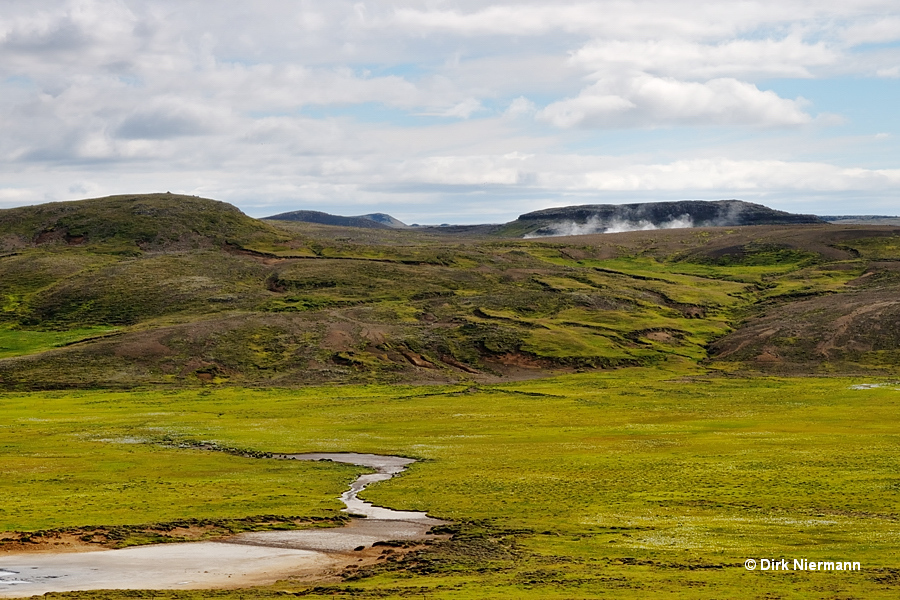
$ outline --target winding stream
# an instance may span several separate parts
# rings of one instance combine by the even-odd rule
[[[357,560],[354,551],[379,541],[429,539],[429,528],[446,522],[428,517],[424,512],[400,511],[375,506],[358,498],[360,492],[374,482],[387,480],[406,469],[415,460],[401,457],[351,453],[276,454],[273,458],[285,460],[328,460],[368,467],[377,472],[359,476],[340,497],[346,506],[345,512],[366,517],[352,519],[348,525],[340,528],[250,532],[213,542],[172,543],[119,549],[78,552],[0,554],[0,597],[24,597],[48,592],[102,589],[194,589],[240,587],[269,584],[287,577],[319,577],[337,573],[352,560]]]
[[[308,453],[304,454],[276,455],[273,458],[292,460],[324,460],[364,466],[376,470],[375,474],[365,474],[358,477],[340,498],[347,507],[344,511],[357,515],[362,515],[368,518],[390,520],[411,520],[428,519],[427,514],[423,512],[401,511],[375,506],[358,498],[358,494],[371,484],[377,482],[387,480],[405,470],[408,465],[417,462],[413,459],[393,456],[353,453]]]

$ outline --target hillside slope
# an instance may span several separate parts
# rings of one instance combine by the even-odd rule
[[[190,249],[226,244],[245,244],[263,240],[271,241],[282,236],[271,226],[245,215],[237,208],[227,203],[191,196],[163,193],[113,196],[94,199],[54,203],[0,210],[0,251],[9,251],[38,246],[64,245],[75,246],[104,246],[108,250],[127,251]]]
[[[857,260],[836,262],[823,267],[856,275],[839,288],[840,293],[816,295],[799,293],[788,301],[766,303],[747,311],[737,330],[711,344],[710,353],[715,359],[743,364],[753,369],[786,373],[819,373],[878,370],[893,374],[900,373],[900,228],[870,228],[856,229],[862,236],[841,240],[839,248],[851,253]]]
[[[8,388],[221,384],[286,385],[331,382],[493,381],[565,371],[654,364],[669,360],[703,362],[724,369],[888,373],[896,371],[897,298],[900,294],[900,228],[819,224],[661,230],[527,240],[448,236],[414,229],[358,229],[305,223],[263,224],[217,202],[190,199],[176,208],[164,198],[122,197],[48,207],[30,214],[27,228],[0,211],[0,222],[13,249],[0,256],[0,358],[0,386]],[[66,234],[41,238],[50,225]],[[159,221],[153,221],[147,207],[163,212]],[[82,241],[65,240],[76,233],[85,237]]]

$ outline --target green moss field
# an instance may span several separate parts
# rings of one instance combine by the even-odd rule
[[[266,515],[327,519],[339,511],[338,495],[361,469],[343,464],[285,462],[236,454],[318,451],[350,451],[398,454],[421,459],[404,475],[365,491],[366,500],[400,509],[423,510],[452,522],[453,538],[363,572],[339,584],[315,586],[286,582],[262,589],[209,592],[87,592],[49,595],[70,598],[263,598],[295,594],[306,597],[445,598],[896,598],[900,590],[898,506],[900,502],[900,384],[859,378],[714,378],[684,360],[652,368],[629,368],[500,385],[312,387],[301,389],[214,388],[162,392],[152,390],[7,393],[0,398],[5,421],[0,425],[0,529],[27,532],[69,527],[135,525],[184,519],[229,519]],[[863,569],[852,572],[747,572],[742,563],[749,558],[859,561]],[[202,449],[202,445],[231,449],[232,453]]]

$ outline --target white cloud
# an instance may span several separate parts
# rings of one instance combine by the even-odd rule
[[[418,113],[419,115],[428,116],[453,117],[464,119],[468,119],[475,113],[484,110],[481,102],[473,98],[469,98],[452,106],[444,108],[431,110]]]
[[[504,116],[508,118],[513,119],[525,116],[532,115],[537,112],[536,105],[530,100],[522,96],[520,96],[512,101],[504,112]]]
[[[853,23],[843,29],[840,34],[842,39],[850,45],[869,44],[879,44],[900,41],[900,17],[884,15],[873,18],[869,17]]]
[[[440,184],[457,186],[486,185],[515,185],[519,180],[519,170],[502,157],[486,156],[438,156],[410,161],[405,161],[399,165],[397,171],[401,181],[423,184]]]
[[[636,103],[615,94],[603,93],[602,86],[597,85],[584,91],[578,97],[557,102],[551,104],[539,113],[538,117],[560,127],[590,126],[595,124],[603,126],[614,126],[617,117],[624,127],[626,121],[619,116],[637,107]]]
[[[4,58],[2,71],[26,71],[38,75],[60,73],[72,67],[113,68],[134,53],[140,47],[140,36],[134,35],[138,20],[122,1],[73,0],[69,2],[32,3],[32,10],[21,10],[22,3],[12,2],[5,19],[0,17],[0,50]]]
[[[591,41],[572,55],[572,61],[583,68],[595,72],[597,76],[629,70],[695,80],[727,76],[780,77],[811,77],[810,67],[835,64],[840,58],[840,53],[823,42],[809,43],[796,34],[783,39],[742,39],[713,43],[699,43],[694,41],[678,39],[644,40],[639,41],[602,39]]]
[[[893,40],[897,7],[893,0],[860,0],[850,3],[839,0],[759,0],[743,2],[656,0],[553,2],[520,0],[506,3],[486,3],[479,0],[456,1],[453,8],[443,8],[439,5],[422,7],[404,6],[373,20],[369,26],[398,28],[408,34],[420,36],[437,33],[464,36],[544,36],[556,33],[578,34],[600,39],[639,40],[677,39],[712,40],[733,37],[765,27],[783,28],[784,23],[799,24],[805,28],[842,36],[852,43]]]
[[[227,126],[232,118],[229,112],[220,108],[212,108],[196,102],[186,102],[176,98],[161,98],[152,100],[147,105],[139,106],[120,122],[115,131],[115,137],[127,139],[164,139],[185,136],[211,134]]]
[[[433,211],[468,194],[481,194],[479,202],[457,204],[471,211],[505,213],[524,203],[575,203],[596,193],[693,193],[735,190],[764,194],[786,189],[796,196],[818,189],[882,195],[893,150],[892,114],[882,114],[878,153],[847,139],[874,139],[850,118],[823,114],[821,96],[806,101],[777,94],[772,79],[818,78],[826,91],[833,75],[868,78],[872,85],[888,85],[897,74],[900,9],[894,0],[752,0],[740,3],[673,0],[566,1],[384,0],[218,2],[214,11],[204,3],[179,0],[4,0],[0,5],[0,168],[6,189],[0,195],[3,205],[90,194],[167,189],[210,195],[254,206],[299,203],[388,205],[419,204]]]
[[[0,188],[0,207],[12,207],[39,201],[33,190],[29,188]]]
[[[602,80],[584,89],[578,96],[552,103],[538,113],[538,117],[560,127],[648,127],[683,124],[698,125],[744,125],[768,127],[779,126],[793,126],[808,123],[813,119],[801,109],[801,101],[780,98],[775,92],[759,90],[756,86],[730,78],[713,79],[704,83],[687,82],[641,74],[614,80]]]
[[[668,164],[633,165],[618,169],[585,173],[578,183],[572,185],[576,188],[612,191],[645,190],[732,190],[736,192],[757,191],[800,190],[823,191],[885,190],[900,184],[900,169],[878,169],[844,168],[827,163],[766,160],[696,159],[676,161]]]
[[[552,30],[579,31],[602,28],[604,24],[603,15],[596,4],[577,4],[569,6],[564,5],[550,6],[524,6],[498,5],[467,13],[456,10],[440,10],[398,9],[392,18],[393,23],[412,30],[427,31],[441,31],[449,33],[465,35],[540,35]]]
[[[784,11],[784,3],[749,2],[724,6],[721,2],[692,2],[688,5],[682,2],[661,0],[639,0],[628,2],[523,2],[496,4],[485,7],[483,2],[468,2],[472,10],[432,8],[399,8],[385,23],[413,34],[440,33],[465,36],[538,36],[560,33],[588,35],[592,37],[647,38],[688,36],[705,38],[732,34],[785,18],[800,18],[794,4],[794,10]]]

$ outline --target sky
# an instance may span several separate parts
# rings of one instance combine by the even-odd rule
[[[118,194],[169,191],[228,201],[255,218],[303,208],[345,215],[386,212],[408,223],[488,223],[508,221],[525,212],[555,206],[656,201],[739,199],[793,212],[827,215],[900,213],[900,3],[896,0],[723,0],[485,1],[203,0],[1,0],[0,5],[0,208]]]

